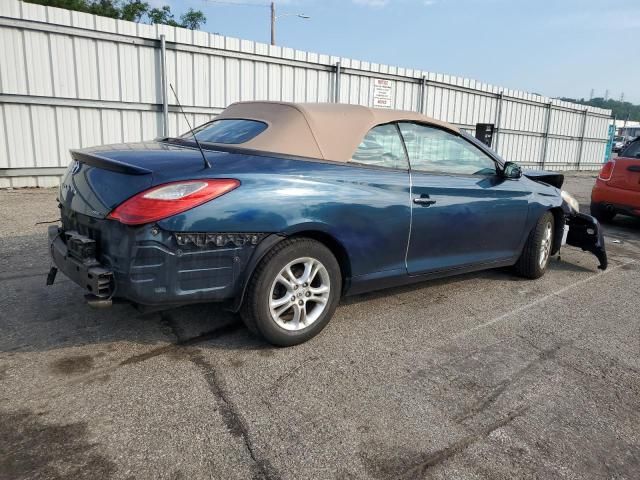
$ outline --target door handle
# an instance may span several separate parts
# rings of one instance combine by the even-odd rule
[[[424,195],[424,196],[414,198],[413,201],[416,204],[423,206],[428,206],[432,205],[436,203],[436,200],[432,200],[428,195]]]

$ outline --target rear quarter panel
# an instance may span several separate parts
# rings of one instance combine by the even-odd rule
[[[409,172],[362,167],[337,163],[245,155],[231,153],[217,157],[212,169],[203,171],[200,177],[237,178],[242,185],[232,192],[191,210],[158,222],[161,227],[170,231],[193,232],[256,232],[293,234],[306,231],[318,231],[330,235],[343,246],[349,257],[352,276],[391,270],[403,269],[410,224]]]

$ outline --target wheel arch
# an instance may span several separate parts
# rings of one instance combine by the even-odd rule
[[[565,215],[562,207],[553,207],[548,211],[553,214],[554,222],[554,235],[552,247],[550,255],[554,255],[558,253],[561,247],[564,231],[565,219]]]
[[[318,230],[301,230],[287,238],[309,238],[317,241],[321,243],[330,250],[338,262],[341,271],[342,281],[342,293],[346,292],[351,276],[351,264],[349,255],[343,245],[332,235],[324,231]]]
[[[333,236],[325,231],[317,229],[303,229],[287,234],[274,234],[269,236],[259,244],[254,254],[247,264],[238,289],[238,294],[234,300],[231,309],[235,312],[239,311],[245,296],[247,287],[252,276],[256,268],[265,255],[278,244],[286,239],[299,238],[309,238],[317,241],[327,247],[336,258],[340,267],[342,280],[342,295],[347,290],[350,283],[351,275],[351,264],[349,255],[343,245]]]

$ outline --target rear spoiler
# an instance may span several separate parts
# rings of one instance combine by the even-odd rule
[[[73,159],[79,162],[103,169],[125,174],[136,175],[144,175],[151,174],[153,171],[134,165],[133,165],[117,160],[100,156],[94,153],[89,153],[79,150],[71,150],[70,152]]]

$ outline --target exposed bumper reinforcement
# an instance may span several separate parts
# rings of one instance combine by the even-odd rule
[[[93,241],[87,237],[71,231],[63,232],[56,226],[50,226],[48,231],[51,257],[54,264],[60,271],[77,284],[86,289],[94,296],[101,299],[109,298],[113,295],[114,285],[113,272],[105,268],[93,257],[96,249],[91,247]],[[52,278],[50,283],[54,283]]]

